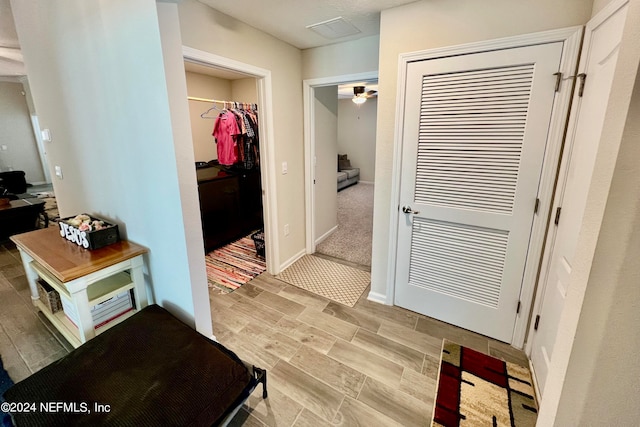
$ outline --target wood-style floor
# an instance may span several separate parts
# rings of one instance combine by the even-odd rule
[[[243,359],[268,370],[269,399],[261,400],[259,388],[232,422],[232,426],[404,426],[424,426],[430,423],[442,339],[446,338],[488,354],[525,365],[527,357],[509,346],[400,308],[381,305],[366,300],[366,291],[354,308],[346,307],[282,282],[264,273],[232,294],[210,294],[214,332],[221,343],[233,350]],[[11,377],[17,382],[68,353],[72,348],[31,304],[29,289],[17,250],[9,244],[0,245],[0,354]]]
[[[217,339],[245,360],[268,370],[269,400],[262,400],[258,389],[231,425],[265,426],[429,426],[435,393],[442,339],[446,338],[487,354],[527,366],[525,355],[509,346],[398,307],[385,306],[368,301],[366,291],[353,309],[287,284],[265,273],[229,295],[210,295],[214,329]]]

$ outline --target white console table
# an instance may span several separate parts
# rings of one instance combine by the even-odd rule
[[[101,332],[123,321],[141,309],[148,305],[148,301],[143,276],[143,255],[148,249],[131,242],[121,241],[96,250],[85,249],[61,237],[58,228],[51,227],[10,237],[19,250],[29,284],[33,302],[72,345],[77,347]],[[134,309],[99,328],[94,329],[91,307],[107,300],[127,290],[133,290],[134,298]],[[53,314],[40,300],[36,281],[40,278],[73,304],[78,317],[77,328],[61,310]]]

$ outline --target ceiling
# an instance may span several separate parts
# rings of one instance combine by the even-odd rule
[[[417,0],[263,0],[235,0],[231,1],[209,0],[198,0],[198,1],[234,18],[272,35],[300,49],[310,48],[362,38],[379,34],[380,18],[380,11],[413,2]],[[310,25],[333,19],[341,16],[361,31],[355,35],[332,39],[324,37],[305,27]]]
[[[380,11],[390,8],[414,2],[415,0],[244,0],[223,1],[214,0],[197,0],[202,3],[301,49],[310,48],[348,41],[379,34]],[[9,0],[0,0],[0,76],[18,76],[26,74],[13,19]],[[359,31],[355,34],[336,38],[324,37],[305,27],[331,19],[342,17],[347,24],[351,24]]]

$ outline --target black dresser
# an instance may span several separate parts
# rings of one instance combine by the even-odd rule
[[[261,188],[260,169],[245,170],[217,165],[197,169],[198,188],[205,249],[208,252],[247,235],[254,231],[263,227],[262,190]]]

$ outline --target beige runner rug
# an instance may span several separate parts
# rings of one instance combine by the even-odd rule
[[[311,255],[307,254],[275,277],[290,284],[348,306],[353,307],[369,284],[370,280],[370,273]]]

